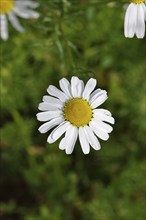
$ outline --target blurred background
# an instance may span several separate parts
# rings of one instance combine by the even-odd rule
[[[145,207],[146,203],[145,196],[146,176],[144,148],[145,140],[146,102],[145,97],[146,50],[145,39],[125,39],[123,32],[124,14],[127,1],[93,0],[38,0],[40,6],[37,10],[41,17],[37,20],[30,20],[18,19],[26,30],[23,34],[16,32],[9,23],[9,40],[5,42],[1,40],[1,117],[1,162],[0,195],[1,199],[0,206],[0,216],[2,220],[142,220],[146,219]],[[72,75],[76,75],[86,82],[91,76],[98,80],[98,87],[107,90],[109,98],[101,107],[111,111],[116,121],[108,142],[100,141],[102,148],[99,152],[91,149],[90,155],[84,155],[78,142],[73,153],[70,157],[58,148],[59,141],[50,145],[46,142],[48,134],[39,134],[38,127],[42,124],[36,120],[36,114],[43,95],[47,94],[46,89],[50,84],[58,86],[58,80],[65,76],[69,81]]]

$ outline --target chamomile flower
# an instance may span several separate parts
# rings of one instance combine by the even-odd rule
[[[47,142],[51,144],[58,140],[64,133],[65,135],[60,142],[59,147],[61,150],[65,150],[66,154],[72,154],[73,150],[78,137],[81,145],[82,150],[84,154],[88,154],[90,151],[90,146],[97,150],[101,148],[98,138],[106,141],[109,137],[109,133],[114,129],[107,123],[114,124],[115,120],[114,119],[109,111],[104,109],[98,108],[107,98],[107,92],[98,88],[94,91],[93,91],[96,86],[96,80],[92,78],[84,85],[84,82],[77,77],[73,76],[71,79],[71,84],[66,78],[62,78],[59,82],[61,90],[52,85],[48,87],[47,91],[50,95],[43,96],[43,102],[39,104],[39,110],[42,111],[37,114],[37,119],[45,123],[38,128],[41,133],[46,133],[52,128],[56,127],[50,134],[48,137]]]
[[[33,0],[0,0],[0,36],[3,40],[7,40],[9,35],[8,34],[8,19],[12,25],[17,31],[22,32],[24,31],[23,27],[20,24],[17,18],[17,16],[18,16],[25,19],[32,18],[38,18],[39,16],[40,15],[32,10],[39,6],[38,5],[37,3],[32,1]]]
[[[145,0],[130,0],[131,2],[128,7],[126,11],[124,25],[124,31],[125,37],[129,38],[133,38],[135,34],[137,38],[143,38],[145,34],[145,27],[146,13],[146,9]]]

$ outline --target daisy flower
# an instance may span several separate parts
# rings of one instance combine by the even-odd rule
[[[33,0],[0,0],[0,36],[3,40],[7,40],[8,38],[8,19],[12,25],[17,31],[22,32],[24,31],[23,27],[20,24],[17,18],[17,16],[18,16],[25,19],[32,18],[38,18],[39,16],[40,15],[32,10],[39,6],[38,5],[37,3],[32,1]]]
[[[40,121],[46,122],[38,128],[41,133],[45,133],[56,126],[57,126],[50,134],[47,139],[47,143],[53,143],[61,137],[65,132],[65,135],[61,141],[60,140],[59,149],[65,150],[66,154],[72,154],[73,150],[78,137],[81,145],[82,150],[84,154],[88,154],[90,151],[90,146],[96,150],[99,150],[101,147],[98,138],[104,140],[108,140],[109,134],[113,129],[107,122],[113,125],[115,121],[111,114],[108,110],[98,108],[107,98],[107,92],[98,88],[93,93],[93,91],[96,86],[96,80],[92,78],[84,85],[84,82],[77,77],[73,76],[71,79],[71,84],[66,78],[62,78],[59,82],[61,90],[52,85],[48,87],[47,91],[50,95],[43,96],[43,102],[39,104],[39,110],[42,111],[37,114],[37,119]]]
[[[129,38],[133,38],[136,33],[136,38],[143,38],[145,34],[145,28],[146,12],[146,8],[145,1],[143,0],[130,0],[131,2],[128,7],[126,11],[124,25],[124,31],[125,37]]]

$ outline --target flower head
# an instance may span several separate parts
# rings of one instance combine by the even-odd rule
[[[47,142],[51,144],[57,140],[65,133],[64,138],[60,141],[59,148],[66,151],[66,154],[72,154],[73,150],[78,137],[81,145],[82,150],[84,154],[88,154],[90,151],[90,146],[97,150],[101,149],[98,139],[107,140],[109,137],[109,133],[113,130],[111,126],[106,123],[114,124],[114,119],[111,114],[108,110],[98,108],[107,98],[107,93],[105,90],[97,89],[93,92],[93,91],[96,86],[96,80],[92,78],[84,85],[84,82],[77,77],[73,76],[71,79],[71,83],[65,78],[61,79],[59,82],[61,90],[52,85],[48,86],[47,92],[51,95],[43,97],[43,102],[39,104],[39,110],[43,111],[37,114],[37,120],[46,122],[38,128],[41,133],[45,133],[56,126],[57,126],[50,134],[48,137]]]
[[[124,31],[125,37],[129,38],[133,38],[136,33],[136,35],[137,38],[143,38],[145,34],[145,27],[146,13],[146,9],[145,0],[131,0],[131,2],[128,7],[126,11],[124,25]]]
[[[0,0],[0,36],[3,40],[7,40],[8,38],[8,20],[10,21],[12,25],[17,31],[22,32],[24,31],[23,27],[20,24],[16,16],[18,16],[25,19],[32,18],[38,18],[39,16],[39,14],[38,13],[33,11],[34,8],[38,7],[38,5],[37,3],[32,1],[33,0]]]

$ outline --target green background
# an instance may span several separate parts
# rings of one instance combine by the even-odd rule
[[[144,148],[145,140],[144,136],[146,117],[145,84],[146,80],[145,39],[125,39],[123,32],[123,27],[126,1],[92,0],[40,0],[40,6],[37,10],[41,17],[37,20],[19,20],[26,30],[23,34],[16,32],[9,23],[9,32],[10,36],[7,42],[1,41],[1,127],[1,173],[0,186],[1,192],[0,215],[3,220],[144,220],[146,216],[145,209],[146,202],[145,197],[145,152]],[[50,145],[46,142],[48,134],[39,134],[38,127],[42,124],[36,120],[37,109],[43,95],[47,94],[46,89],[50,84],[58,86],[58,80],[65,76],[69,81],[72,75],[76,75],[86,82],[91,76],[98,80],[98,87],[107,90],[109,98],[101,107],[111,111],[116,121],[108,142],[100,141],[102,147],[100,151],[91,150],[90,155],[84,155],[78,142],[73,153],[70,157],[58,148],[59,141]]]

